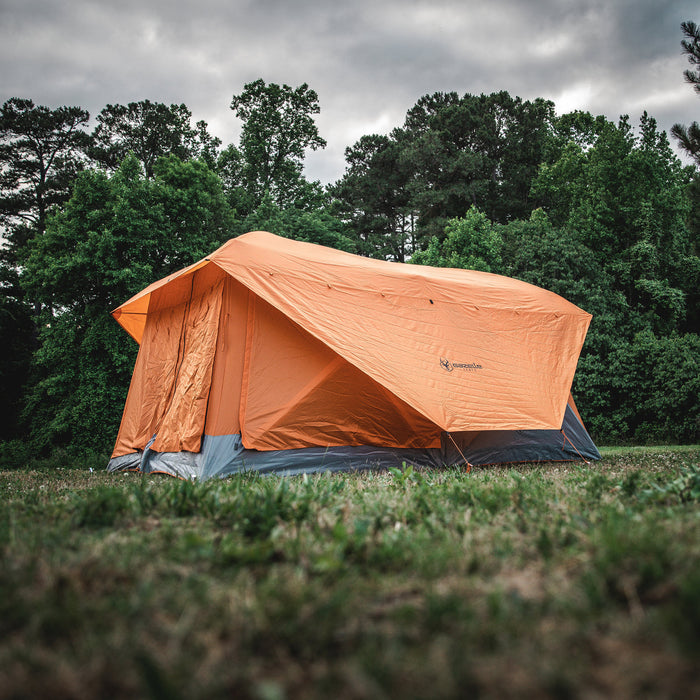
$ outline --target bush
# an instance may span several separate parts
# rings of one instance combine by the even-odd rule
[[[27,467],[32,461],[33,455],[29,446],[25,441],[19,440],[12,440],[4,442],[0,442],[0,469],[17,469]]]

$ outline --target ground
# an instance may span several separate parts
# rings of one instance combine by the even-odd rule
[[[0,472],[0,697],[372,698],[506,697],[577,698],[700,698],[700,447],[607,449],[597,464],[568,463],[428,471],[412,470],[286,478],[244,476],[199,485],[162,476],[104,473],[99,465],[37,466]]]

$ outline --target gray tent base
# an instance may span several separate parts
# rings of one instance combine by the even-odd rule
[[[465,459],[472,465],[524,462],[590,460],[600,459],[600,454],[575,413],[567,405],[562,430],[483,431],[478,433],[455,433],[443,436],[441,448],[419,449],[387,448],[367,446],[320,447],[270,451],[249,450],[243,447],[240,434],[221,436],[204,435],[201,452],[153,452],[148,445],[145,450],[111,459],[107,467],[109,472],[135,470],[145,473],[166,473],[180,478],[202,480],[248,472],[288,476],[306,473],[382,469],[407,465],[434,468],[465,464]]]

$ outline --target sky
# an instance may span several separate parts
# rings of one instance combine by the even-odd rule
[[[306,176],[325,184],[340,179],[345,169],[344,150],[365,134],[386,133],[403,124],[406,113],[421,96],[439,91],[478,94],[502,91],[530,100],[540,97],[553,100],[558,115],[578,108],[616,120],[627,113],[635,125],[645,109],[666,132],[673,124],[700,121],[700,96],[684,81],[683,71],[690,66],[680,47],[682,20],[700,21],[699,0],[189,0],[0,0],[0,104],[12,97],[25,97],[52,108],[72,104],[88,110],[93,119],[106,105],[144,100],[188,105],[194,120],[204,119],[225,145],[238,142],[240,124],[230,107],[231,98],[255,79],[296,87],[306,82],[319,96],[320,112],[315,121],[328,147],[306,156]]]

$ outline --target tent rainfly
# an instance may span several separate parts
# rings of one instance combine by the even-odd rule
[[[210,256],[144,289],[114,311],[113,316],[140,345],[118,436],[108,470],[140,470],[202,480],[250,470],[288,474],[415,464],[419,466],[596,459],[600,456],[583,425],[569,391],[591,316],[556,294],[517,280],[487,273],[379,261],[262,232],[252,232],[229,241]]]

